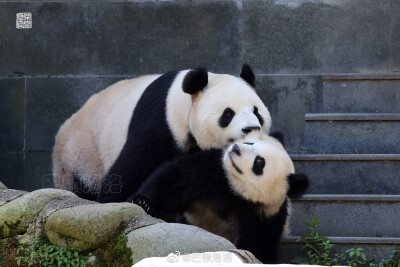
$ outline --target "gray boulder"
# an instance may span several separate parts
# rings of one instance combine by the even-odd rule
[[[101,204],[85,205],[69,208],[59,210],[50,215],[47,220],[45,228],[47,236],[51,243],[60,246],[71,246],[80,248],[85,251],[89,250],[93,250],[100,247],[123,230],[126,226],[136,215],[145,214],[144,210],[140,207],[131,203],[110,203],[106,204]]]
[[[15,199],[1,206],[0,207],[0,238],[5,238],[13,236],[24,233],[27,229],[29,225],[33,220],[36,215],[40,212],[49,201],[56,197],[63,196],[76,196],[72,193],[67,191],[55,189],[40,189],[26,194]]]
[[[182,254],[209,252],[231,249],[235,249],[235,246],[229,241],[224,238],[213,234],[195,226],[172,223],[158,223],[156,224],[137,229],[127,234],[128,242],[127,246],[131,248],[133,254],[132,257],[134,264],[145,258],[152,257],[164,257],[173,252],[178,251]]]
[[[29,224],[29,227],[24,235],[19,237],[19,241],[22,243],[29,243],[34,239],[40,237],[40,236],[44,230],[46,221],[50,215],[59,210],[66,208],[74,207],[82,205],[87,205],[96,204],[97,202],[87,200],[80,198],[76,196],[63,196],[61,197],[57,197],[48,202],[41,212],[35,217],[33,222]]]
[[[7,189],[7,188],[0,180],[0,191],[3,190]]]
[[[5,190],[0,190],[0,206],[2,206],[7,203],[28,193],[29,192],[19,190],[9,189],[3,189]]]
[[[136,215],[128,224],[122,233],[126,235],[135,230],[140,228],[159,223],[164,223],[166,222],[162,220],[151,216],[147,214],[138,214],[140,215]]]

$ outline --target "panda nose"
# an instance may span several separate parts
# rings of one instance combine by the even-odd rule
[[[235,153],[237,156],[241,156],[241,152],[239,147],[238,144],[234,144],[232,148],[231,152]]]
[[[253,126],[255,127],[246,127],[242,129],[242,132],[245,134],[249,134],[251,131],[256,130],[261,130],[261,128],[257,126]]]

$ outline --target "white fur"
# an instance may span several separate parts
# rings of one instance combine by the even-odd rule
[[[229,182],[234,191],[250,201],[264,203],[265,205],[264,213],[271,215],[277,213],[287,196],[288,184],[287,178],[289,174],[294,173],[294,168],[293,163],[289,156],[281,144],[273,138],[266,135],[262,135],[258,133],[254,133],[236,143],[241,151],[241,155],[239,156],[231,152],[233,145],[226,149],[223,160],[225,169],[228,177]],[[265,158],[265,166],[262,175],[256,175],[252,170],[253,165],[256,155]],[[244,173],[240,174],[233,166],[232,161]],[[246,142],[254,143],[252,145],[243,144]]]
[[[54,181],[57,188],[72,190],[72,174],[78,174],[82,182],[95,190],[99,189],[101,179],[103,178],[121,151],[127,138],[128,127],[132,114],[132,112],[138,100],[148,85],[158,77],[158,75],[152,75],[128,80],[124,80],[114,84],[89,98],[85,105],[62,125],[55,139],[55,145],[53,149],[53,169]]]
[[[258,109],[260,114],[264,120],[263,131],[268,133],[271,123],[271,118],[268,110],[255,92],[244,80],[230,75],[209,73],[209,81],[206,90],[200,93],[193,98],[193,108],[190,113],[190,128],[198,144],[202,149],[219,148],[223,148],[229,143],[229,139],[236,140],[245,136],[241,129],[246,127],[261,126],[253,111],[255,105]],[[227,128],[221,128],[218,123],[219,119],[226,107],[231,108],[236,114]]]
[[[187,141],[188,133],[190,131],[189,122],[189,117],[190,111],[192,107],[192,103],[191,96],[183,92],[182,85],[183,80],[185,76],[190,70],[186,70],[179,73],[175,79],[168,93],[166,106],[167,110],[167,119],[168,125],[179,147],[183,150],[185,150]]]
[[[288,236],[290,233],[290,218],[292,214],[292,203],[289,198],[287,202],[288,207],[287,212],[288,210],[288,216],[287,214],[286,222],[284,226],[283,236]]]

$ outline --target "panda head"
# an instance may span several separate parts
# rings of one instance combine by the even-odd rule
[[[242,139],[238,140],[224,151],[223,164],[231,187],[235,193],[252,202],[264,204],[263,206],[268,208],[264,211],[268,214],[273,214],[277,213],[287,196],[295,198],[299,197],[304,194],[308,186],[308,179],[305,175],[299,174],[295,174],[294,166],[292,161],[288,154],[279,141],[263,133],[256,132],[250,134]]]
[[[201,149],[219,148],[223,147],[248,134],[255,131],[261,131],[268,132],[271,124],[271,120],[270,113],[256,93],[254,88],[255,84],[255,75],[246,63],[243,67],[240,77],[235,77],[230,75],[209,73],[203,68],[196,69],[189,72],[186,76],[183,83],[183,91],[192,95],[192,108],[190,114],[190,130]]]

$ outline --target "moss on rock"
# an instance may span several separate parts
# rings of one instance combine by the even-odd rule
[[[40,212],[49,201],[54,198],[60,196],[76,196],[72,193],[67,191],[54,189],[42,189],[31,192],[7,203],[0,207],[0,238],[5,238],[13,236],[24,233],[27,229],[29,225],[33,220],[36,215]]]
[[[110,203],[106,204],[102,204],[84,205],[60,210],[50,215],[46,223],[45,229],[48,237],[51,242],[59,246],[71,246],[80,248],[85,251],[97,249],[113,238],[116,235],[121,232],[132,219],[134,217],[139,214],[145,214],[144,210],[138,206],[131,203]]]
[[[132,252],[129,247],[127,247],[128,238],[122,234],[117,236],[101,248],[97,249],[94,253],[96,260],[92,266],[107,267],[127,267],[133,265],[132,258]]]

